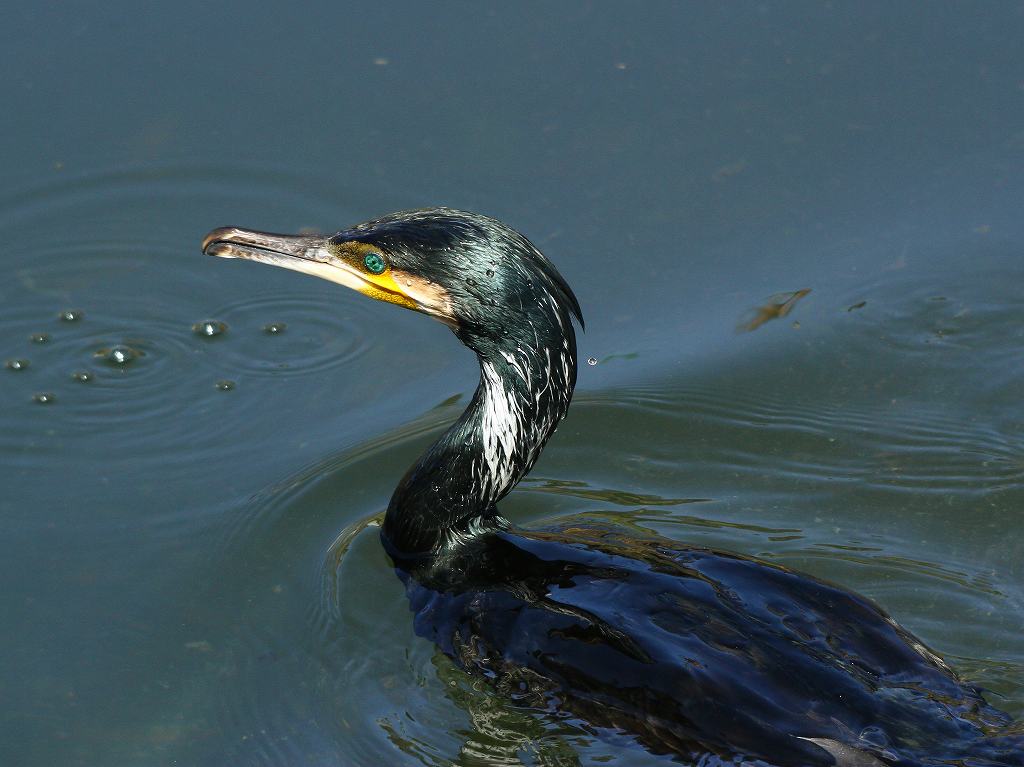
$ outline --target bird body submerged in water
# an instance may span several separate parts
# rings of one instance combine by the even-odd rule
[[[758,759],[780,767],[804,765],[1024,765],[1024,735],[999,734],[1009,721],[913,636],[867,600],[816,579],[748,557],[687,546],[663,539],[635,539],[604,529],[521,531],[499,515],[495,506],[527,472],[567,411],[577,376],[573,318],[583,325],[579,303],[558,271],[525,237],[492,218],[436,207],[394,214],[328,236],[285,236],[232,228],[213,230],[203,243],[204,253],[268,263],[326,278],[370,296],[436,317],[479,357],[481,381],[467,410],[402,478],[389,504],[381,538],[405,584],[418,635],[431,639],[463,669],[488,677],[497,689],[530,705],[569,712],[599,729],[628,734],[654,753],[670,754],[682,761]]]

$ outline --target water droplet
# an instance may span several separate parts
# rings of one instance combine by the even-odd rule
[[[487,269],[485,274],[489,277],[493,277],[494,275],[494,270],[492,269]]]
[[[72,310],[64,310],[59,313],[58,317],[61,321],[68,322],[76,322],[82,320],[84,317],[84,313],[80,310],[70,309]]]
[[[4,363],[7,369],[15,371],[21,371],[27,369],[30,364],[28,360],[24,359],[9,359]]]
[[[213,337],[221,335],[228,330],[228,326],[224,322],[208,319],[196,323],[192,325],[192,331],[197,335],[204,337]]]
[[[466,279],[466,283],[471,287],[475,286],[477,284],[475,279],[474,279],[470,277]]]
[[[92,381],[94,377],[92,373],[87,371],[75,371],[71,374],[71,378],[76,381],[84,383]]]
[[[44,392],[42,393],[37,393],[33,395],[33,401],[39,404],[53,404],[56,400],[54,393]]]
[[[30,336],[30,341],[34,343],[43,344],[49,342],[51,338],[49,334],[45,333],[35,333]]]
[[[215,388],[220,391],[228,391],[233,390],[236,386],[235,382],[230,380],[221,380],[216,382]]]
[[[263,328],[264,333],[271,335],[281,334],[287,327],[286,323],[280,322],[266,324]]]
[[[412,281],[410,278],[406,278],[405,281],[405,283],[407,287],[411,287],[412,285]]]
[[[597,366],[598,362],[597,358],[593,357],[589,357],[587,360],[588,365],[593,366]]]
[[[100,349],[94,352],[94,357],[102,360],[110,365],[118,367],[128,365],[140,357],[144,356],[144,352],[126,345],[119,345],[108,348]]]

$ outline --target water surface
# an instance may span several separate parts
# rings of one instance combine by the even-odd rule
[[[402,3],[346,9],[327,4],[287,18],[272,5],[19,9],[2,31],[0,198],[0,359],[28,361],[0,371],[0,560],[3,564],[0,745],[6,763],[23,765],[650,764],[662,761],[625,742],[596,739],[581,722],[537,720],[461,673],[414,633],[402,589],[377,541],[377,520],[405,467],[466,405],[476,377],[474,360],[442,326],[304,276],[199,255],[201,235],[223,223],[278,231],[333,230],[394,209],[440,203],[492,213],[524,231],[554,260],[578,293],[588,323],[574,408],[531,475],[502,505],[522,525],[585,516],[792,565],[873,597],[1012,714],[1024,717],[1024,421],[1021,350],[1024,339],[1024,70],[1021,5],[932,4],[928,10],[859,3],[643,6],[426,6]],[[210,319],[228,330],[207,338],[191,328]]]

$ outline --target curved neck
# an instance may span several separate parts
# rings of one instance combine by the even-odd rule
[[[392,552],[401,555],[435,555],[483,531],[509,525],[497,513],[495,506],[531,468],[568,409],[576,380],[576,354],[574,333],[568,318],[558,317],[547,337],[533,330],[530,345],[506,339],[459,337],[477,353],[481,371],[480,382],[466,411],[410,468],[394,492],[384,521],[383,536]]]

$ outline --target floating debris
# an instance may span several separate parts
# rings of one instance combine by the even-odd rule
[[[221,380],[216,382],[215,387],[218,391],[229,391],[233,390],[236,386],[235,382],[230,380]]]
[[[126,345],[117,345],[112,347],[100,349],[94,352],[94,357],[103,361],[110,365],[117,367],[121,367],[130,364],[140,357],[145,356],[143,351],[134,348]]]
[[[798,301],[810,293],[812,289],[803,289],[793,292],[775,294],[768,299],[768,303],[755,309],[753,319],[740,324],[737,331],[752,331],[769,321],[785,317],[790,313]]]
[[[196,323],[192,325],[192,331],[197,335],[204,337],[215,337],[224,334],[228,329],[227,324],[220,321],[207,319]]]
[[[21,371],[26,369],[31,365],[28,359],[10,359],[5,362],[6,369],[17,371]]]
[[[743,172],[747,167],[747,163],[745,159],[740,159],[722,166],[715,170],[711,177],[712,181],[716,182],[720,182],[737,175]]]
[[[852,305],[847,308],[847,312],[851,312],[863,308],[867,304],[866,300],[858,302]]]
[[[33,401],[39,404],[52,404],[56,402],[56,398],[54,394],[49,392],[45,392],[41,393],[37,393],[33,395]]]
[[[80,310],[73,310],[64,310],[59,313],[58,318],[64,322],[76,322],[82,320],[84,317],[84,313]]]
[[[264,333],[271,335],[281,334],[287,327],[286,323],[280,322],[266,324],[263,328]]]

